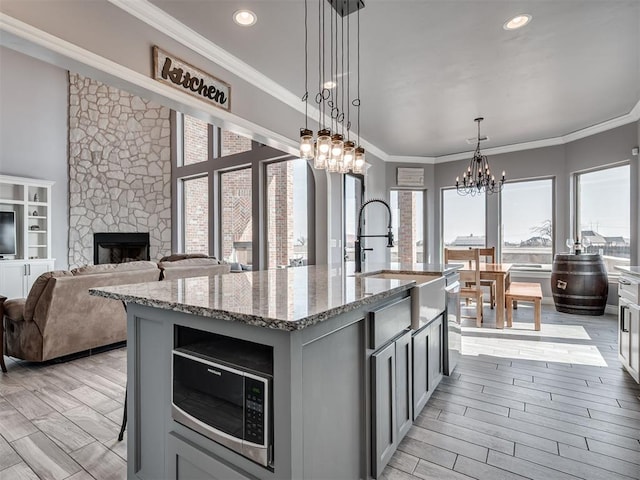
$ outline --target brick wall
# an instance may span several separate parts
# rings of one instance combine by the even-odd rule
[[[208,177],[201,177],[183,181],[184,195],[184,213],[185,253],[202,253],[209,254],[209,233],[208,210],[209,203],[208,186]]]
[[[252,191],[251,168],[238,170],[221,174],[221,222],[222,244],[222,258],[226,259],[231,256],[235,242],[252,242]],[[252,264],[250,247],[235,245],[239,263]]]
[[[231,131],[223,130],[221,134],[221,156],[226,156],[234,154],[246,152],[252,149],[252,144],[251,139],[232,132]]]
[[[416,244],[417,238],[415,224],[416,209],[414,192],[410,191],[398,191],[398,197],[399,217],[398,222],[399,238],[397,239],[398,245],[398,260],[402,263],[414,263],[416,258]]]
[[[293,219],[293,166],[291,162],[285,161],[267,165],[267,209],[268,233],[267,264],[270,269],[280,265],[289,265],[289,260],[294,257]]]
[[[183,165],[189,165],[208,160],[208,124],[200,120],[184,114],[184,145],[183,150],[184,152]]]

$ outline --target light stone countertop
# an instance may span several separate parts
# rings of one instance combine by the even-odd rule
[[[640,266],[615,266],[615,269],[619,270],[622,272],[638,277],[640,277]]]
[[[415,283],[411,280],[381,279],[354,274],[352,262],[345,265],[324,265],[276,269],[220,275],[211,277],[199,277],[90,289],[90,294],[125,302],[231,321],[237,321],[256,326],[292,331],[301,329],[335,316],[394,295],[410,288]],[[414,264],[365,265],[365,274],[386,271],[413,274],[436,274],[440,276],[458,269],[460,265]]]

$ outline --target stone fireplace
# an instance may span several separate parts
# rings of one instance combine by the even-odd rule
[[[157,259],[171,252],[171,173],[170,110],[166,107],[75,73],[69,73],[69,268],[98,262],[92,236],[101,232],[145,232],[147,247],[142,259]],[[134,258],[133,251],[112,251],[112,257]]]
[[[117,263],[123,263],[141,260],[150,260],[149,247],[149,233],[129,233],[110,232],[106,233],[94,233],[94,264]]]

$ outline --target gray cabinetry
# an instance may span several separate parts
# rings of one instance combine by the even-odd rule
[[[404,298],[369,313],[370,331],[370,348],[377,350],[371,355],[372,417],[372,477],[378,477],[394,453],[400,441],[410,428],[413,420],[412,407],[412,370],[411,333],[409,329],[411,322],[411,298]]]
[[[413,364],[413,372],[412,376],[413,384],[413,418],[415,419],[423,409],[434,390],[442,378],[443,368],[443,324],[442,315],[413,334],[412,342]]]
[[[412,370],[411,337],[411,331],[407,330],[404,334],[377,351],[372,356],[372,379],[373,393],[372,397],[373,425],[373,449],[374,455],[372,469],[372,477],[377,477],[382,471],[394,453],[400,441],[411,427],[413,419],[412,410],[412,389],[411,374]]]
[[[373,460],[373,476],[377,477],[382,471],[394,453],[398,443],[396,413],[396,366],[395,343],[391,343],[372,355],[372,374],[373,396],[372,400],[373,420],[373,452],[375,456]]]
[[[395,341],[396,369],[396,423],[399,439],[403,438],[409,430],[413,424],[412,373],[412,343],[411,332],[408,331]]]
[[[189,441],[174,433],[169,433],[167,443],[166,472],[175,472],[175,480],[249,480],[257,478],[255,477],[246,475],[214,458],[197,445]]]

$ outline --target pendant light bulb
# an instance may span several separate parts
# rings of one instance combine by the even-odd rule
[[[365,162],[365,149],[359,146],[355,150],[354,164],[353,168],[353,172],[359,174],[364,174]]]
[[[354,142],[346,141],[344,142],[343,155],[343,161],[346,169],[351,169],[355,159],[355,146]]]
[[[329,154],[331,146],[331,140],[330,131],[327,129],[318,130],[317,143],[318,152],[325,155]]]
[[[300,158],[307,160],[312,159],[314,155],[313,136],[313,132],[308,129],[300,129]]]
[[[339,134],[335,134],[332,136],[331,147],[331,156],[339,160],[342,158],[343,152],[344,143],[343,139],[343,135]]]

